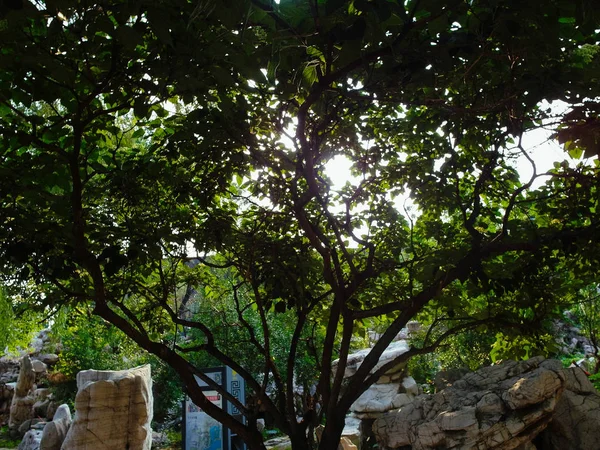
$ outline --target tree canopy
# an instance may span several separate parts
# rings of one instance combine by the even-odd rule
[[[349,406],[390,367],[417,355],[432,352],[449,337],[470,329],[500,329],[533,341],[544,320],[560,311],[562,298],[593,281],[599,265],[598,167],[599,13],[592,0],[499,1],[491,0],[330,0],[118,1],[4,1],[0,10],[0,208],[0,262],[6,287],[34,308],[47,312],[83,302],[139,345],[172,366],[192,400],[243,438],[253,450],[264,448],[255,424],[258,406],[235,404],[248,420],[243,425],[205,399],[193,376],[202,377],[199,354],[237,370],[296,450],[314,447],[312,427],[325,423],[319,449],[336,449]],[[552,170],[540,174],[522,136],[546,126],[578,162],[556,162]],[[407,322],[416,318],[426,325],[424,336],[397,360],[373,371],[381,354]],[[354,376],[341,382],[353,337],[371,328],[384,331]],[[343,187],[334,187],[326,166],[350,160],[352,177]],[[316,387],[300,408],[294,400],[295,373]],[[532,176],[523,180],[515,166],[517,158],[529,162]],[[559,116],[547,104],[561,100],[571,111]],[[218,331],[218,322],[236,331],[232,335]],[[241,344],[254,358],[239,357]],[[279,336],[282,325],[291,330],[289,336]],[[192,308],[194,290],[200,309]],[[278,396],[266,396],[273,384]],[[234,349],[226,336],[241,343]]]

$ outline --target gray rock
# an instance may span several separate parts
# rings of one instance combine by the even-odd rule
[[[285,450],[291,447],[291,440],[287,437],[278,437],[265,441],[264,444],[267,450]]]
[[[548,427],[542,434],[543,449],[548,450],[586,450],[600,447],[600,393],[596,390],[582,370],[578,368],[563,369],[566,377],[566,387],[565,391],[558,401],[551,421]]]
[[[520,362],[508,361],[500,365],[487,367],[466,375],[451,386],[434,395],[422,395],[399,411],[388,413],[373,422],[373,431],[381,448],[392,449],[409,446],[415,450],[430,450],[440,448],[450,448],[454,450],[480,449],[513,450],[529,442],[543,430],[551,419],[558,399],[565,388],[566,378],[560,362],[538,358]]]
[[[56,364],[59,360],[59,356],[57,354],[51,353],[47,353],[43,354],[39,354],[38,359],[47,365],[52,365]]]
[[[360,425],[361,421],[359,418],[352,416],[347,416],[345,419],[345,426],[342,433],[342,436],[347,438],[353,443],[358,446],[360,441]]]
[[[50,400],[49,399],[45,399],[43,400],[39,400],[32,405],[33,410],[33,414],[38,417],[43,417],[48,418],[48,408],[50,404]]]
[[[38,428],[34,426],[41,422],[45,422],[41,419],[39,418],[32,418],[34,419],[29,419],[25,421],[19,426],[18,431],[18,432],[20,436],[24,436],[29,429],[36,429]]]
[[[373,371],[377,370],[384,365],[408,351],[409,346],[407,341],[400,341],[392,342],[388,348],[383,352],[378,362]],[[360,366],[365,358],[372,349],[368,348],[353,353],[348,356],[344,376],[346,378],[352,376]],[[391,369],[386,374],[387,376],[403,371],[405,364],[403,363]],[[335,360],[333,363],[334,371],[339,361],[339,360]]]
[[[434,384],[436,391],[440,391],[450,386],[465,375],[470,372],[468,368],[453,368],[455,369],[442,370],[436,374],[434,380]]]
[[[60,450],[65,439],[72,422],[71,414],[68,405],[62,404],[57,410],[54,416],[54,421],[47,423],[43,430],[40,445],[40,450]]]
[[[400,383],[383,384],[377,383],[371,386],[355,401],[351,407],[353,414],[360,418],[374,418],[388,411],[400,408],[410,403],[414,396],[401,391],[403,390]]]
[[[32,430],[27,431],[21,442],[18,447],[18,450],[39,450],[40,443],[42,434],[42,430]]]
[[[33,370],[37,373],[46,373],[47,371],[47,365],[41,361],[37,359],[33,359],[32,362]]]
[[[153,431],[152,434],[152,448],[160,447],[165,446],[169,444],[169,440],[166,434]]]

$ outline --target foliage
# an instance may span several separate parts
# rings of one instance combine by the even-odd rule
[[[599,98],[598,10],[587,1],[546,0],[542,2],[443,1],[234,0],[211,2],[110,0],[98,5],[62,0],[25,2],[21,9],[2,11],[0,63],[0,209],[5,224],[0,231],[0,257],[4,281],[32,306],[51,313],[66,307],[94,313],[172,367],[193,401],[244,439],[253,450],[265,448],[254,421],[264,410],[272,415],[278,428],[290,436],[294,450],[315,448],[313,427],[325,420],[320,449],[336,448],[349,406],[389,368],[416,356],[433,352],[454,336],[470,330],[498,334],[496,355],[505,355],[518,341],[529,346],[522,357],[547,349],[543,327],[566,306],[573,292],[593,282],[599,268],[598,160],[559,161],[546,173],[540,173],[522,136],[543,126],[552,127],[569,151],[595,155],[594,99]],[[246,407],[236,404],[248,419],[245,425],[207,401],[194,377],[209,360],[229,365],[244,378],[257,401]],[[402,328],[414,318],[425,325],[422,338],[408,352],[373,372],[380,356]],[[372,323],[379,323],[384,331],[354,376],[343,384],[342,376],[355,334],[364,337]],[[326,168],[346,159],[351,165],[351,177],[343,187],[334,186]],[[294,382],[296,374],[316,382],[300,404],[295,401]],[[559,99],[578,113],[562,117],[540,105]],[[518,157],[529,164],[533,176],[522,180],[514,165]],[[197,313],[191,310],[189,291],[203,291]]]
[[[0,285],[0,349],[7,353],[15,352],[18,348],[22,349],[26,349],[34,336],[39,331],[43,328],[41,324],[43,319],[41,315],[27,308],[28,304],[18,297],[7,295],[6,291]]]
[[[595,373],[597,374],[592,374],[589,378],[596,390],[600,391],[600,373]]]
[[[20,445],[20,440],[14,440],[9,437],[8,429],[8,425],[0,428],[0,446],[4,448],[16,448]]]
[[[492,362],[490,352],[495,342],[495,335],[484,330],[468,330],[464,333],[449,337],[435,352],[414,357],[408,363],[408,373],[421,385],[433,392],[435,375],[441,370],[458,369],[465,368],[474,371]]]
[[[55,368],[68,377],[74,379],[77,373],[82,370],[92,369],[101,370],[120,370],[144,363],[147,358],[121,331],[99,317],[91,315],[91,311],[82,311],[75,308],[69,310],[62,311],[53,327],[53,336],[59,339],[62,345],[61,357]]]
[[[573,310],[580,325],[582,334],[589,339],[590,344],[594,350],[594,355],[596,359],[596,366],[593,371],[597,373],[600,368],[600,337],[599,333],[600,327],[600,288],[596,282],[579,290]]]
[[[180,383],[172,370],[158,359],[139,349],[122,331],[100,318],[77,307],[61,311],[55,319],[52,329],[52,338],[60,343],[61,350],[59,361],[54,368],[54,372],[62,374],[61,382],[53,386],[54,396],[72,404],[76,393],[76,376],[78,372],[89,369],[102,370],[121,370],[145,364],[150,364],[155,385],[154,400],[154,421],[161,422],[168,418],[173,408],[178,411],[179,404],[183,396]]]

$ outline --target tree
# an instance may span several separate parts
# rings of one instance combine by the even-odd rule
[[[183,0],[87,3],[59,0],[31,4],[4,13],[0,59],[0,208],[5,225],[0,232],[0,248],[6,281],[16,290],[32,279],[45,291],[30,302],[54,308],[81,302],[173,368],[193,401],[244,439],[253,450],[265,448],[255,426],[259,404],[291,439],[294,450],[314,448],[312,428],[323,421],[325,428],[318,448],[336,449],[350,405],[391,366],[437,349],[447,338],[467,330],[500,328],[534,336],[543,320],[559,310],[563,295],[570,287],[558,273],[590,283],[598,269],[598,160],[556,164],[549,173],[538,173],[522,134],[561,119],[541,106],[543,101],[561,100],[575,107],[598,97],[598,13],[589,1],[520,2],[411,0],[406,2],[314,0],[187,2]],[[211,384],[193,361],[199,351],[241,373],[258,401],[246,407],[224,392],[248,420],[244,425],[206,400],[193,375]],[[261,359],[262,374],[253,373],[219,337],[209,316],[187,312],[191,288],[205,292],[201,302],[213,301],[215,291],[228,300],[240,338]],[[373,370],[380,356],[407,321],[417,318],[428,327],[421,343],[382,368]],[[375,323],[386,328],[354,376],[342,380],[353,335]],[[575,153],[592,141],[580,115],[565,123],[559,138]],[[298,409],[294,396],[294,376],[300,360],[316,375],[315,390]],[[342,157],[350,159],[355,180],[335,190],[324,167]],[[274,358],[277,314],[284,314],[292,328],[287,355]],[[518,155],[529,161],[534,175],[522,181],[513,164]],[[265,393],[272,384],[278,392],[274,399]]]

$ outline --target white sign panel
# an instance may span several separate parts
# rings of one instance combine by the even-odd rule
[[[186,412],[186,439],[185,446],[186,450],[223,450],[223,426],[218,422],[206,414],[203,410],[188,399],[185,403]],[[213,404],[220,408],[224,407],[221,395],[216,391],[208,390],[203,393]]]

